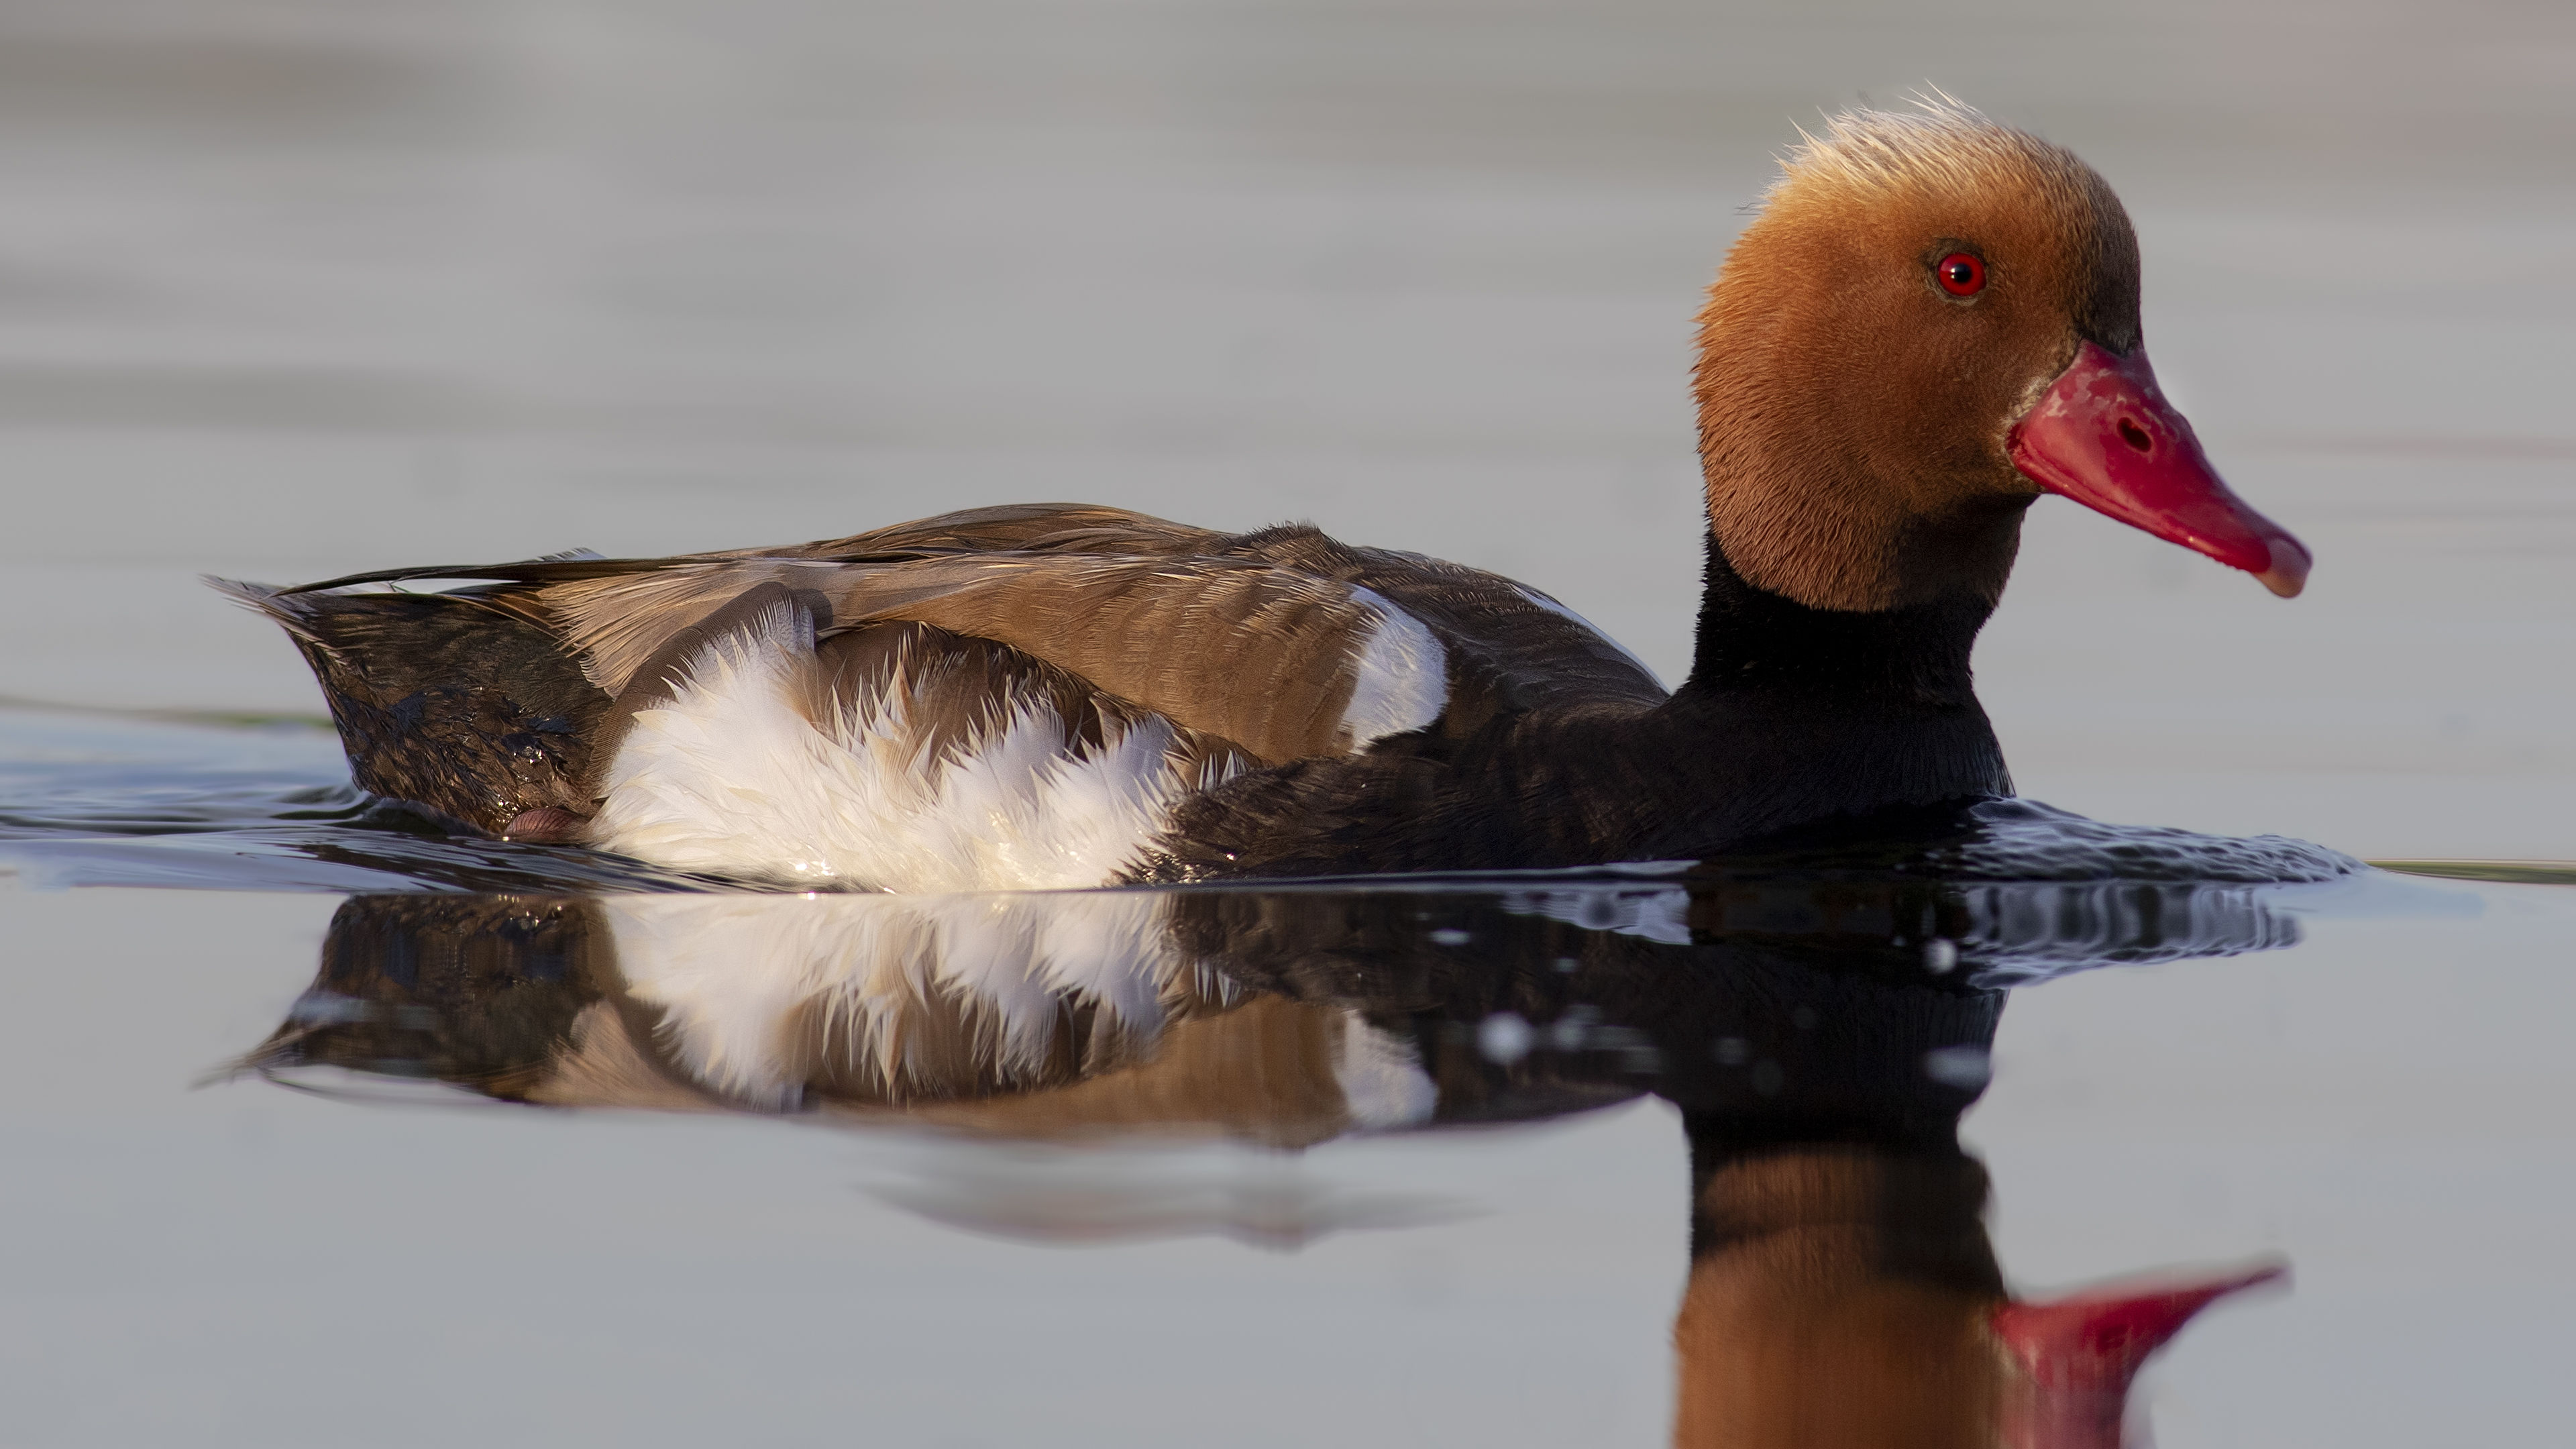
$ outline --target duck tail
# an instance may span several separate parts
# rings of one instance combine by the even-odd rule
[[[311,612],[304,597],[290,594],[277,587],[249,581],[229,579],[208,574],[200,576],[201,582],[236,602],[277,622],[300,644],[327,647],[306,623]]]
[[[584,788],[592,728],[609,703],[558,635],[524,611],[485,593],[315,592],[209,577],[209,586],[278,623],[298,647],[322,688],[359,787],[382,797],[414,803],[493,835],[529,811],[552,810],[586,818],[592,809]]]

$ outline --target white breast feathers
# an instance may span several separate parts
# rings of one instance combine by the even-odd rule
[[[855,697],[838,696],[818,674],[812,623],[802,609],[784,600],[703,646],[676,671],[670,699],[636,714],[604,777],[605,799],[589,830],[590,844],[669,867],[830,888],[912,892],[1093,887],[1113,882],[1165,826],[1180,799],[1220,782],[1232,765],[1180,747],[1179,732],[1158,714],[1104,730],[1096,742],[1077,741],[1045,691],[1019,688],[981,702],[982,726],[942,737],[916,716],[916,674],[902,669]]]

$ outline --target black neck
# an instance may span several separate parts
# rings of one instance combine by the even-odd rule
[[[2012,792],[1999,744],[1972,690],[1969,651],[1991,605],[1972,596],[1872,614],[1814,609],[1748,584],[1712,546],[1693,674],[1660,712],[1662,754],[1673,777],[1662,787],[1670,797],[1619,847],[1637,858],[1684,858],[1769,839],[1783,830]]]
[[[2001,1297],[2004,1287],[1982,1217],[1991,1186],[1983,1165],[1960,1150],[1952,1130],[1923,1133],[1924,1140],[1886,1146],[1865,1136],[1747,1148],[1699,1115],[1685,1114],[1692,1166],[1691,1251],[1694,1261],[1782,1229],[1827,1225],[1868,1234],[1874,1270],[1887,1277],[1925,1281],[1952,1290]],[[1864,1202],[1834,1205],[1861,1212],[1802,1220],[1796,1204],[1732,1203],[1710,1189],[1728,1166],[1772,1156],[1811,1156],[1849,1168],[1862,1164],[1871,1190]]]
[[[1963,593],[1931,604],[1876,612],[1847,612],[1813,608],[1749,584],[1729,563],[1713,537],[1709,541],[1693,671],[1682,692],[1710,697],[1784,692],[1881,699],[1888,704],[1940,710],[1974,707],[1970,659],[1975,637],[1992,610],[1992,603]]]

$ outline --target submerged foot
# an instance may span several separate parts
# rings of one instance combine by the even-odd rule
[[[518,813],[502,828],[501,837],[506,840],[533,843],[568,843],[576,841],[587,822],[586,818],[559,807],[541,807]]]

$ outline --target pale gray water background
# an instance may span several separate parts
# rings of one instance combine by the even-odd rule
[[[1978,654],[1981,688],[2026,793],[2101,818],[2304,836],[2364,856],[2576,857],[2576,434],[2565,342],[2576,299],[2576,10],[2553,4],[1892,5],[467,3],[7,0],[0,46],[0,695],[90,705],[311,713],[319,699],[282,637],[195,586],[203,571],[276,581],[590,546],[619,556],[819,537],[979,502],[1080,498],[1239,527],[1287,517],[1508,572],[1564,598],[1677,680],[1686,661],[1699,543],[1685,367],[1696,296],[1796,120],[1929,83],[2078,149],[2122,191],[2146,249],[2148,346],[2224,473],[2319,556],[2299,601],[2062,502],[2035,509],[2015,584]],[[0,1444],[245,1443],[1652,1444],[1662,1433],[1684,1204],[1669,1114],[1649,1104],[1535,1132],[1317,1150],[1299,1172],[1481,1202],[1485,1217],[1261,1253],[1220,1237],[1080,1251],[984,1242],[891,1208],[864,1189],[926,1168],[895,1146],[757,1123],[366,1109],[251,1085],[183,1089],[267,1031],[309,978],[331,896],[23,889],[0,896],[9,1250],[0,1254]],[[2542,888],[2430,886],[2329,909],[2293,952],[2081,976],[2018,995],[1970,1134],[1996,1171],[2005,1268],[2031,1284],[2277,1248],[2299,1265],[2295,1297],[2230,1309],[2187,1334],[2156,1391],[2164,1445],[2545,1443],[2563,1422],[2569,1200],[2567,899]],[[328,741],[258,735],[254,764],[330,777]]]

